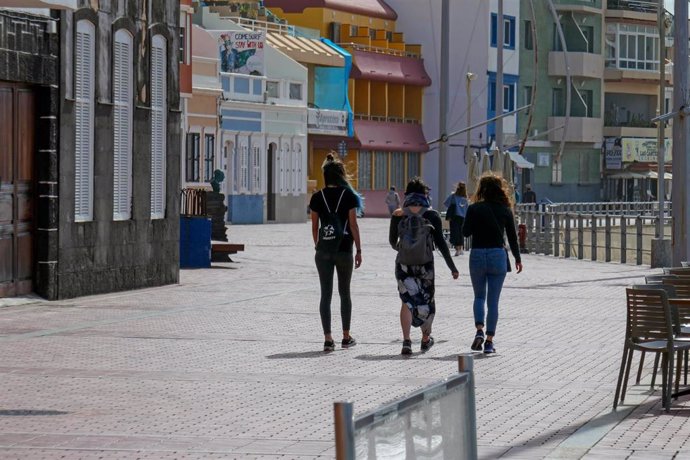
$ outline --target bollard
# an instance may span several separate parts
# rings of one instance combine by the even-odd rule
[[[518,226],[518,237],[519,243],[520,253],[527,253],[526,238],[527,240],[527,228],[525,224],[521,222]]]
[[[355,460],[354,441],[354,410],[353,403],[347,402],[334,402],[334,408],[335,430],[335,448],[336,460]]]

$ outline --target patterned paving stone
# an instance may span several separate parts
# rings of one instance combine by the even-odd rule
[[[0,410],[14,410],[37,415],[0,415],[0,458],[35,459],[123,459],[334,458],[332,402],[352,400],[359,414],[452,374],[457,368],[457,354],[467,352],[473,335],[472,294],[466,255],[455,259],[462,276],[455,282],[441,260],[437,268],[437,314],[434,330],[436,345],[427,355],[418,354],[420,331],[413,331],[415,354],[406,360],[400,356],[399,305],[393,273],[394,253],[387,244],[387,220],[362,219],[363,266],[354,273],[352,334],[358,339],[357,347],[323,355],[318,311],[319,291],[309,224],[229,227],[230,240],[246,244],[246,251],[209,270],[183,270],[178,285],[51,302],[3,302],[0,298]],[[479,454],[481,458],[547,458],[572,434],[610,410],[622,346],[625,311],[624,287],[642,281],[649,268],[525,255],[525,273],[509,275],[502,297],[495,356],[476,355],[475,367]],[[687,402],[679,402],[669,416],[659,410],[657,393],[592,446],[571,452],[586,452],[585,458],[644,458],[644,454],[690,456]],[[333,302],[333,330],[341,329],[337,293]]]

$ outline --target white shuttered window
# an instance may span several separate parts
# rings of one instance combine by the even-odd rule
[[[113,64],[113,90],[114,112],[113,130],[114,136],[113,183],[113,220],[127,220],[131,218],[131,183],[132,169],[131,165],[132,155],[132,96],[133,74],[132,62],[133,38],[127,30],[120,30],[115,33]]]
[[[167,46],[164,36],[157,35],[152,38],[151,55],[151,113],[152,121],[151,144],[151,219],[161,219],[165,217],[165,202],[166,192],[165,188],[166,174],[165,154],[166,150],[167,97],[167,71],[166,67],[167,57]]]
[[[74,60],[75,64],[75,163],[74,167],[75,175],[75,222],[93,221],[93,172],[94,142],[93,125],[94,115],[95,47],[95,27],[90,21],[82,20],[77,23],[75,50]]]

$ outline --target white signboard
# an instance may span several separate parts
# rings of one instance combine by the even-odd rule
[[[264,65],[264,57],[265,35],[264,31],[230,31],[220,33],[218,38],[219,54],[221,65],[221,72],[234,73],[249,75],[263,76],[265,74]]]
[[[314,109],[308,109],[308,132],[311,134],[322,134],[329,135],[348,136],[348,131],[347,124],[348,116],[347,112],[343,111]]]

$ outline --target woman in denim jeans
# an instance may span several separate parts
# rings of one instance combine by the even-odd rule
[[[319,311],[325,339],[324,344],[324,352],[335,351],[335,344],[331,331],[331,304],[334,272],[337,273],[343,335],[341,344],[342,348],[349,348],[356,345],[356,341],[350,334],[350,327],[352,306],[350,288],[353,268],[359,268],[362,262],[360,234],[357,219],[357,212],[363,209],[362,199],[351,187],[344,164],[335,157],[333,153],[329,153],[322,167],[326,187],[312,194],[309,206],[311,211],[312,235],[315,246],[315,262],[319,277],[321,294]],[[338,247],[330,251],[319,247],[319,228],[327,224],[326,218],[332,212],[338,215],[338,219],[344,226],[342,239]],[[356,248],[353,265],[353,243]]]
[[[480,351],[484,344],[484,353],[495,353],[493,341],[498,319],[498,309],[500,294],[506,275],[509,262],[507,252],[504,245],[504,234],[506,235],[516,263],[516,270],[519,274],[523,268],[520,255],[513,215],[511,211],[512,201],[506,181],[499,176],[489,174],[481,178],[474,199],[474,204],[470,205],[467,211],[463,228],[463,236],[472,238],[472,245],[469,263],[470,274],[474,292],[474,304],[473,304],[476,334],[470,349]],[[486,317],[486,341],[484,332],[485,322],[485,303],[487,312]]]

